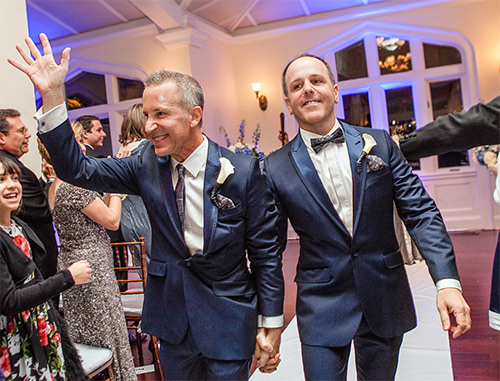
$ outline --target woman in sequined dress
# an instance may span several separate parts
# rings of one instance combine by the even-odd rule
[[[115,276],[110,241],[105,229],[116,230],[119,226],[121,211],[121,196],[116,194],[102,196],[96,192],[76,187],[56,178],[49,191],[49,202],[61,243],[61,251],[58,257],[58,266],[62,268],[81,258],[86,258],[92,269],[93,273],[90,283],[77,289],[69,290],[63,293],[64,312],[72,339],[76,342],[99,347],[105,347],[111,349],[114,355],[113,370],[117,381],[137,380],[117,281]],[[51,162],[48,153],[41,153],[45,160]],[[78,127],[74,126],[75,136],[80,136]]]

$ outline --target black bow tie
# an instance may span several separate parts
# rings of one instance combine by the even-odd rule
[[[335,143],[339,144],[345,142],[344,134],[342,128],[337,128],[332,134],[324,136],[320,138],[315,138],[311,139],[311,146],[312,148],[315,152],[316,153],[320,152],[324,145],[328,143]]]

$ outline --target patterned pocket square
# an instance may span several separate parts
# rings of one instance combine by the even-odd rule
[[[386,165],[384,161],[382,159],[375,155],[367,155],[366,159],[367,163],[367,173],[377,171],[385,167]]]
[[[234,202],[229,198],[220,194],[217,193],[222,185],[218,184],[217,183],[211,193],[211,199],[218,209],[223,210],[228,209],[236,207],[235,206]]]

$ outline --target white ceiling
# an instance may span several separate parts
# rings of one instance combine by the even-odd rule
[[[353,12],[362,12],[369,7],[373,7],[374,3],[386,2],[397,3],[393,0],[26,0],[30,35],[35,41],[40,32],[45,32],[51,40],[98,29],[139,19],[146,18],[161,30],[187,27],[186,16],[192,16],[203,20],[230,35],[252,30],[262,25],[285,20],[289,20],[299,23],[319,14],[334,13],[350,7]],[[401,3],[409,2],[406,0],[397,0]]]

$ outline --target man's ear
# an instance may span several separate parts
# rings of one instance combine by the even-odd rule
[[[5,143],[5,137],[7,135],[1,132],[0,133],[0,145],[4,145]]]
[[[190,125],[191,127],[195,127],[198,126],[202,118],[202,108],[199,106],[195,106],[189,111],[190,121]]]
[[[285,98],[285,102],[291,116],[292,114],[293,116],[293,112],[292,109],[290,105],[289,99],[286,96]]]

